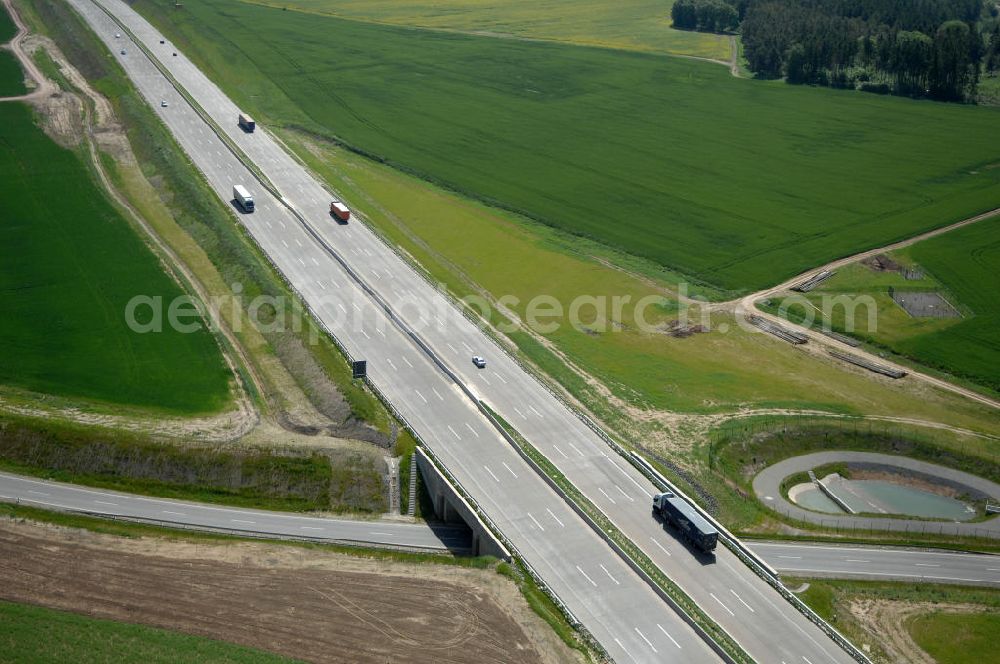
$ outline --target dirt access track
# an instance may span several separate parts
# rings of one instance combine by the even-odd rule
[[[9,519],[0,521],[0,599],[35,604],[101,618],[137,623],[227,641],[313,662],[350,662],[380,664],[389,661],[460,663],[543,663],[573,661],[578,659],[531,610],[512,582],[491,570],[469,570],[447,565],[401,563],[367,559],[313,549],[255,543],[206,543],[152,538],[130,539],[41,524],[18,522]]]

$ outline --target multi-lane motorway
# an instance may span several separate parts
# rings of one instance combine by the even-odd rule
[[[775,569],[788,576],[845,578],[865,580],[886,580],[1000,586],[1000,556],[972,553],[861,546],[842,546],[755,542],[749,546]]]
[[[123,4],[110,5],[121,15],[130,16],[130,25],[156,53],[171,64],[175,77],[232,132],[230,138],[251,149],[254,161],[283,191],[287,204],[268,193],[130,38],[126,31],[90,0],[70,1],[106,44],[223,201],[230,201],[233,184],[242,184],[254,192],[257,208],[253,214],[239,215],[239,221],[323,323],[355,357],[369,359],[369,378],[387,397],[581,623],[619,661],[675,661],[710,662],[719,659],[706,643],[575,514],[483,419],[472,403],[385,313],[345,270],[334,251],[364,270],[367,278],[387,282],[385,289],[397,299],[422,281],[411,272],[406,280],[382,266],[392,254],[379,256],[387,250],[358,224],[338,227],[327,214],[329,195],[263,132],[245,136],[236,126],[236,109],[182,56],[171,56],[175,48],[152,32]],[[326,237],[326,247],[287,209],[291,204],[303,211]]]
[[[194,502],[153,498],[38,479],[0,472],[0,501],[103,516],[230,532],[238,534],[394,547],[431,551],[464,550],[470,545],[469,532],[463,528],[384,520],[355,520],[208,505]],[[749,545],[771,566],[784,574],[811,577],[849,578],[1000,586],[1000,556],[954,552],[880,547],[836,546],[813,544],[754,542]]]
[[[723,547],[709,562],[694,556],[650,516],[649,501],[654,488],[647,479],[608,448],[607,444],[362,224],[336,225],[327,213],[330,194],[265,131],[246,134],[236,124],[238,109],[180,51],[120,0],[100,0],[107,12],[90,0],[69,0],[109,48],[222,200],[230,201],[233,184],[243,184],[256,195],[257,212],[238,215],[240,222],[311,308],[318,319],[353,356],[369,360],[369,376],[489,517],[617,661],[713,661],[717,657],[575,514],[495,431],[454,377],[508,420],[719,624],[758,662],[849,662],[849,656]],[[276,197],[267,191],[131,38],[133,34],[158,62],[281,193]],[[480,371],[471,364],[472,354],[487,356],[488,368]],[[388,306],[404,323],[386,315]]]

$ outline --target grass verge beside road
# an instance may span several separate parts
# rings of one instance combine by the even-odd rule
[[[380,454],[373,450],[366,454],[358,450],[336,449],[321,453],[185,446],[156,441],[137,434],[50,420],[38,420],[10,415],[0,415],[0,469],[54,480],[145,495],[273,510],[296,511],[326,511],[377,514],[387,509]]]
[[[114,661],[126,664],[199,664],[206,662],[233,664],[291,664],[295,660],[238,645],[151,627],[88,617],[68,612],[33,606],[0,601],[0,647],[4,661],[13,664],[30,664],[47,661],[80,662]]]
[[[995,607],[993,612],[986,612],[970,614],[957,613],[953,614],[939,612],[917,616],[906,625],[909,632],[918,645],[935,659],[938,664],[980,664],[996,657],[996,648],[1000,635],[1000,616]]]
[[[786,585],[793,588],[808,580],[809,588],[798,596],[810,607],[855,643],[868,646],[876,664],[900,661],[912,661],[912,651],[899,651],[900,636],[906,635],[941,664],[963,664],[990,661],[1000,629],[1000,591],[993,589],[929,584],[800,579],[785,578]],[[962,613],[941,613],[959,607]],[[989,651],[978,650],[985,643],[989,643]]]

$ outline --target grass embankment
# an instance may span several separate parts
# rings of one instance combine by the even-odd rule
[[[0,383],[34,391],[178,413],[215,412],[230,402],[229,374],[216,343],[202,322],[194,333],[180,333],[164,321],[162,331],[144,334],[131,331],[126,320],[126,306],[136,296],[158,298],[166,306],[184,293],[163,271],[154,254],[105,197],[78,155],[55,144],[34,123],[28,106],[11,103],[0,106],[0,192],[6,209],[0,224],[0,289],[5,314],[0,321],[0,348],[4,348],[4,360],[0,365]],[[150,323],[151,313],[146,306],[135,313],[137,321]]]
[[[221,0],[187,4],[179,10],[165,0],[145,0],[134,5],[164,29],[236,100],[266,123],[303,126],[434,181],[734,291],[761,287],[836,257],[902,237],[993,207],[1000,192],[1000,169],[983,168],[1000,158],[997,147],[983,140],[1000,117],[997,109],[938,104],[732,78],[723,66],[686,60],[566,45],[496,39],[392,27]],[[947,137],[934,138],[940,125],[951,128]]]
[[[311,319],[297,318],[292,311],[293,297],[263,256],[234,223],[232,216],[186,159],[178,146],[105,49],[68,6],[49,0],[32,0],[26,15],[36,29],[51,36],[94,88],[109,98],[124,127],[141,169],[104,158],[105,166],[115,184],[150,225],[192,271],[209,296],[225,304],[218,311],[254,364],[268,394],[263,396],[277,409],[296,408],[295,394],[304,393],[319,411],[347,427],[355,420],[372,424],[383,432],[389,429],[389,416],[376,398],[359,383],[351,380],[349,365],[334,344],[322,333],[313,334]],[[275,297],[284,304],[285,325],[262,332],[253,327],[246,311],[257,295]],[[352,427],[351,434],[361,438],[365,432]],[[261,315],[262,322],[271,323],[274,319]]]
[[[711,442],[697,453],[703,464],[696,480],[717,500],[720,520],[737,534],[774,537],[787,533],[786,523],[798,528],[800,537],[846,541],[876,541],[906,545],[912,544],[995,550],[1000,546],[994,541],[972,538],[939,537],[924,534],[856,531],[837,531],[787,519],[768,509],[755,497],[752,486],[753,477],[764,468],[787,458],[821,451],[846,450],[880,453],[918,459],[967,472],[1000,482],[1000,457],[992,440],[954,435],[946,431],[934,432],[870,421],[797,418],[751,418],[732,422],[712,432]],[[805,478],[804,473],[786,480],[783,489]],[[830,465],[823,472],[837,471],[837,465]]]
[[[205,662],[240,664],[269,664],[290,663],[294,660],[247,647],[145,626],[92,618],[58,610],[0,601],[0,647],[4,661],[13,664],[31,664],[56,661],[91,662],[111,661],[140,664],[198,664]]]
[[[941,664],[960,664],[990,661],[1000,632],[1000,591],[994,589],[925,584],[828,580],[809,580],[810,587],[798,596],[821,616],[857,644],[868,644],[872,649],[872,655],[876,663],[891,661],[885,650],[885,643],[899,645],[898,637],[888,638],[884,631],[907,632],[919,646]],[[935,605],[961,605],[973,613],[945,613],[937,609]],[[788,587],[798,587],[802,579],[785,578]],[[871,606],[872,601],[890,607],[887,612]],[[894,653],[905,657],[908,653]]]
[[[154,441],[137,434],[67,423],[0,415],[0,469],[50,479],[146,495],[276,510],[381,513],[386,509],[380,456],[374,450],[367,454],[352,450],[333,450],[323,453],[183,446]]]
[[[924,241],[890,254],[889,258],[900,266],[923,272],[923,278],[906,280],[899,271],[875,271],[858,263],[842,270],[806,298],[821,310],[824,299],[859,295],[872,297],[877,309],[877,317],[870,326],[866,308],[859,308],[852,329],[847,329],[844,306],[834,306],[831,324],[835,331],[851,334],[880,351],[886,351],[993,391],[1000,392],[1000,297],[996,289],[990,287],[1000,269],[1000,220],[990,219]],[[912,317],[891,298],[889,288],[902,292],[939,292],[962,314],[961,318]],[[803,307],[797,304],[786,312],[789,320],[802,322]],[[773,301],[769,309],[776,310]]]
[[[988,661],[996,656],[996,645],[1000,635],[1000,614],[995,611],[991,613],[960,614],[936,613],[919,616],[910,621],[907,628],[916,643],[940,664],[977,664]]]
[[[26,93],[27,89],[24,82],[24,73],[20,64],[14,54],[6,50],[0,50],[0,98],[7,97],[18,96]],[[4,13],[1,8],[0,13]]]
[[[670,53],[725,60],[730,58],[729,40],[727,36],[672,29],[670,16],[671,0],[502,0],[498,2],[484,2],[480,0],[447,0],[430,3],[401,2],[393,0],[298,0],[282,3],[271,0],[245,0],[253,4],[285,7],[289,9],[366,21],[486,34],[500,38],[516,37],[548,40],[654,53]]]

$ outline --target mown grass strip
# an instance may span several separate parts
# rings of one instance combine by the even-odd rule
[[[385,488],[382,471],[383,461],[378,451],[341,448],[316,451],[187,445],[157,440],[139,433],[0,413],[0,469],[41,478],[144,495],[260,509],[300,512],[313,511],[362,514],[382,514],[386,508]]]

